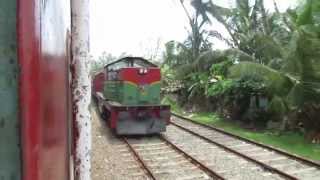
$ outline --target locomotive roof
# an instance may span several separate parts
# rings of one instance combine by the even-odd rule
[[[106,65],[105,68],[106,68],[113,65],[123,62],[127,62],[132,64],[135,63],[143,66],[154,67],[159,67],[156,64],[152,63],[149,61],[141,57],[125,57],[123,58],[122,58]]]

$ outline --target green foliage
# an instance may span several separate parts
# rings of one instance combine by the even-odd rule
[[[175,73],[167,64],[163,64],[161,67],[161,74],[163,74],[162,80],[164,81],[164,82],[173,80],[175,77]]]
[[[180,108],[176,101],[168,96],[164,96],[164,98],[162,98],[161,103],[162,104],[170,105],[171,110],[174,112],[178,113],[182,113],[182,111],[181,106]]]
[[[306,5],[303,9],[302,13],[296,13],[297,22],[296,29],[292,34],[290,42],[285,47],[286,51],[281,50],[279,62],[275,65],[271,63],[266,64],[255,62],[242,62],[230,68],[230,77],[236,77],[250,74],[259,77],[261,77],[266,84],[268,93],[272,98],[270,106],[270,111],[274,114],[278,114],[279,117],[289,113],[289,111],[303,108],[307,103],[318,103],[320,99],[319,89],[320,81],[318,56],[319,58],[320,36],[319,29],[313,20],[315,16],[313,13],[314,7],[313,1],[307,1]],[[267,57],[265,54],[263,57]]]
[[[276,116],[274,120],[279,119],[281,119],[279,118],[285,116],[285,115],[288,111],[289,110],[284,99],[278,96],[274,96],[271,101],[268,108],[269,108],[270,113],[275,114],[273,115],[278,116],[277,118]]]
[[[105,52],[104,52],[96,59],[94,59],[91,55],[90,59],[91,69],[91,73],[95,73],[102,70],[105,65],[112,62],[113,61],[117,60],[117,57],[116,57],[109,53]]]
[[[186,87],[188,87],[189,98],[199,95],[204,95],[208,97],[217,95],[222,94],[232,85],[232,80],[226,82],[224,78],[228,71],[228,67],[229,67],[234,63],[231,61],[226,61],[226,57],[220,54],[216,56],[212,56],[212,51],[206,53],[202,56],[197,59],[191,66],[184,66],[183,72],[181,67],[179,73],[185,76],[181,76],[185,81]],[[206,63],[203,63],[203,61],[208,61],[208,55],[211,61],[217,62],[208,68]],[[188,70],[187,68],[191,68]]]
[[[167,64],[170,68],[176,67],[180,65],[188,63],[192,61],[191,49],[182,43],[174,41],[170,41],[165,44],[165,46],[166,50],[163,56],[164,62],[164,64]]]
[[[187,94],[191,102],[192,98],[207,99],[214,106],[221,110],[222,114],[228,113],[237,119],[250,119],[258,122],[262,119],[269,118],[269,114],[286,124],[287,119],[292,122],[294,118],[287,118],[293,113],[304,110],[307,105],[319,104],[320,98],[320,0],[307,0],[295,9],[291,9],[284,13],[280,12],[274,0],[275,12],[270,12],[265,9],[263,0],[236,0],[236,6],[232,8],[226,8],[218,6],[212,1],[193,0],[192,5],[195,9],[195,17],[189,18],[191,31],[188,38],[184,43],[170,42],[166,45],[165,63],[175,71],[175,76],[183,85],[182,94]],[[226,42],[231,48],[224,50],[211,50],[208,45],[208,35]],[[208,31],[203,28],[204,23],[209,23],[213,22],[212,18],[223,25],[227,29],[228,35],[222,35],[214,29]]]
[[[245,76],[250,76],[260,78],[264,83],[267,89],[269,94],[285,95],[289,92],[293,85],[292,82],[289,77],[285,76],[285,74],[268,67],[268,66],[256,63],[248,62],[242,62],[233,66],[229,69],[230,72],[229,77],[231,78],[235,78]]]
[[[205,89],[207,89],[209,76],[207,73],[191,73],[187,78],[189,82],[187,83],[187,87],[189,87],[187,91],[189,92],[189,96],[188,97],[189,99],[197,95],[202,96]]]
[[[246,75],[248,76],[242,76],[238,79],[236,81],[234,88],[237,92],[235,94],[237,94],[254,95],[261,94],[265,93],[266,86],[262,79],[258,76]]]
[[[177,80],[175,71],[172,69],[171,69],[169,65],[165,64],[164,63],[161,67],[162,81],[162,91],[166,93],[173,93],[178,91],[183,88],[181,81]]]
[[[211,76],[209,81],[209,85],[208,85],[205,93],[207,97],[217,97],[222,96],[226,94],[234,87],[235,81],[230,79],[227,79],[225,78],[228,72],[228,68],[233,64],[232,61],[222,61],[222,62],[215,64],[212,65],[210,69]]]
[[[305,5],[301,8],[301,12],[300,13],[297,17],[296,22],[298,26],[310,24],[319,26],[320,24],[320,13],[319,15],[320,9],[320,2],[317,0],[306,0],[305,3]]]
[[[208,87],[206,95],[210,97],[216,97],[224,95],[228,93],[234,86],[234,81],[230,79],[226,80],[221,80],[213,84]]]
[[[210,71],[213,75],[226,77],[228,73],[228,69],[233,65],[233,62],[229,60],[225,60],[227,61],[223,61],[219,63],[213,64],[210,69]]]

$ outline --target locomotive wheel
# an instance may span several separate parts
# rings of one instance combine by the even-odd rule
[[[109,120],[111,114],[107,109],[103,108],[101,115],[102,119],[107,120]]]
[[[92,100],[94,104],[98,104],[98,100],[96,96],[92,95]]]

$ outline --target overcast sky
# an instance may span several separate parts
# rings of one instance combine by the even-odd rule
[[[178,0],[92,0],[90,6],[91,15],[90,20],[90,37],[91,53],[94,57],[98,57],[104,51],[117,56],[124,52],[137,56],[145,56],[155,51],[158,43],[162,49],[165,42],[172,40],[182,41],[186,39],[187,35],[188,21],[182,8]],[[297,0],[277,0],[279,8],[283,11],[294,4]],[[215,0],[216,3],[222,6],[227,6],[232,4],[233,0]],[[273,8],[273,4],[271,0],[265,0],[266,7],[271,11]],[[226,46],[223,43],[214,41],[214,48],[223,48]],[[217,24],[211,25],[217,30],[224,32],[223,27]],[[189,0],[185,0],[186,4],[189,4]]]

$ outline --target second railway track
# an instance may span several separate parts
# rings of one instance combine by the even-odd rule
[[[185,180],[190,179],[190,180],[197,179],[224,179],[224,178],[201,163],[172,143],[164,136],[160,135],[160,136],[149,137],[133,138],[127,138],[123,137],[123,140],[128,146],[141,166],[148,175],[149,179],[163,179],[165,180],[172,179],[176,180],[177,179]]]
[[[269,171],[278,174],[283,177],[287,179],[308,179],[313,180],[319,179],[320,175],[320,167],[317,163],[292,155],[286,153],[270,147],[266,146],[232,135],[228,133],[225,133],[218,129],[208,127],[208,126],[197,123],[195,123],[180,116],[173,116],[172,121],[172,126],[180,130],[185,131],[206,141],[209,143],[214,144],[232,153],[236,156],[240,156],[250,161],[263,167]],[[170,127],[169,130],[170,133]]]

